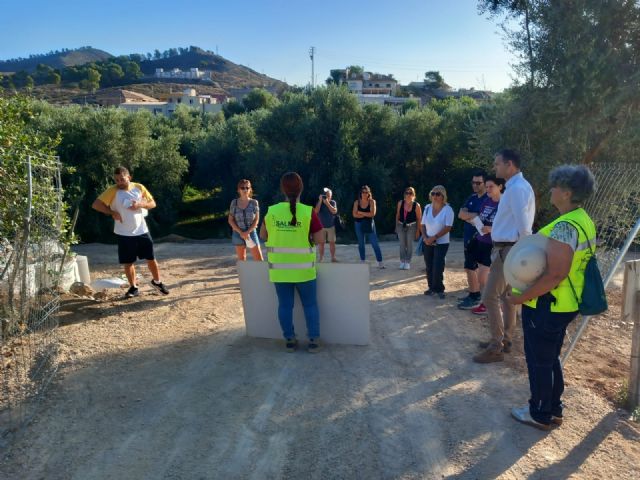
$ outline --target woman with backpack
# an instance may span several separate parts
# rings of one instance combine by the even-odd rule
[[[531,394],[528,405],[512,409],[511,414],[518,421],[546,431],[563,421],[563,406],[561,398],[564,388],[562,367],[559,357],[567,327],[581,309],[582,295],[585,288],[585,271],[590,258],[594,255],[596,243],[596,228],[588,214],[581,206],[594,191],[595,181],[594,176],[586,166],[580,165],[576,166],[564,165],[554,169],[549,173],[550,195],[551,203],[558,209],[560,216],[537,232],[547,238],[545,249],[546,257],[546,270],[536,281],[521,292],[514,290],[507,300],[514,305],[522,304],[522,321],[524,336],[524,348],[528,371]]]

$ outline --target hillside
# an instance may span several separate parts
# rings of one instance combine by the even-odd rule
[[[0,86],[4,87],[6,95],[16,90],[27,91],[35,97],[57,104],[80,103],[95,103],[92,98],[94,94],[110,88],[125,89],[153,96],[192,87],[202,94],[229,94],[254,88],[265,88],[273,92],[279,92],[289,87],[285,83],[228,60],[212,52],[193,46],[187,48],[171,49],[162,53],[157,50],[157,56],[137,54],[115,57],[107,53],[87,47],[71,51],[57,52],[45,55],[34,55],[30,58],[0,62],[6,70],[30,66],[30,62],[36,65],[45,64],[50,70],[39,69],[37,73],[16,70],[17,74],[2,76],[0,67]],[[157,67],[168,71],[175,69],[187,71],[192,68],[198,68],[206,73],[202,79],[154,78]],[[58,68],[53,66],[62,62],[89,62],[89,64]],[[89,81],[89,71],[94,71],[94,80]],[[105,59],[97,59],[98,51]],[[60,73],[55,84],[56,75],[53,69]],[[119,77],[111,74],[120,71]],[[32,79],[27,78],[27,73],[31,73]]]
[[[212,52],[195,47],[191,47],[189,51],[181,54],[155,60],[148,60],[140,63],[140,67],[145,76],[152,76],[157,68],[168,70],[175,68],[182,70],[188,70],[195,67],[204,70],[211,70],[213,83],[222,88],[263,87],[283,87],[287,85],[282,82],[255,71],[245,66],[234,63]]]
[[[108,52],[90,47],[82,47],[77,49],[54,52],[46,54],[36,54],[26,58],[11,59],[4,61],[0,61],[0,72],[17,72],[23,70],[29,72],[33,72],[39,64],[47,65],[55,69],[61,69],[65,67],[83,65],[87,63],[103,61],[113,57]]]

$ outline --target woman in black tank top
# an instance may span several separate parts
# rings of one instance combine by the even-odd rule
[[[376,203],[372,196],[370,188],[366,185],[361,188],[357,200],[353,203],[352,213],[355,223],[355,229],[358,240],[358,249],[361,262],[365,263],[365,242],[367,234],[374,251],[379,268],[385,268],[383,263],[381,251],[379,246],[375,227],[374,218],[376,214]]]
[[[420,225],[422,214],[420,204],[415,201],[415,190],[411,187],[407,187],[404,192],[403,200],[398,202],[396,212],[396,231],[400,245],[400,269],[409,270],[413,251],[413,241],[418,238],[421,230]]]

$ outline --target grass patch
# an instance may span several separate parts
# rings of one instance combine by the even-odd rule
[[[631,411],[630,417],[633,422],[640,423],[640,405],[639,405],[632,409],[632,408],[629,396],[629,387],[628,380],[624,379],[621,384],[616,394],[615,399],[617,405],[627,410]]]
[[[230,228],[227,222],[227,217],[225,213],[208,213],[184,218],[172,227],[171,232],[184,237],[198,239],[202,239],[215,238],[219,239],[224,238],[230,238]]]
[[[628,380],[624,379],[621,384],[615,396],[615,400],[616,404],[623,408],[627,409],[630,407],[629,402],[629,395]]]
[[[198,189],[191,185],[187,185],[183,191],[182,203],[187,204],[198,201],[207,200],[212,200],[218,196],[221,192],[221,188],[215,188],[212,190],[206,190]]]
[[[221,189],[203,190],[187,185],[184,190],[182,200],[178,208],[179,221],[171,227],[170,232],[187,238],[199,239],[221,238],[230,238],[230,228],[227,222],[227,207],[221,196]]]

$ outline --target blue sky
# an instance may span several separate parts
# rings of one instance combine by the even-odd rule
[[[329,75],[329,70],[353,64],[363,65],[367,71],[392,74],[403,84],[423,78],[425,70],[438,70],[453,88],[485,88],[500,92],[512,83],[514,57],[507,49],[498,23],[477,13],[477,0],[407,0],[399,2],[376,0],[327,0],[321,1],[247,0],[232,1],[200,0],[169,1],[163,0],[114,0],[98,2],[90,0],[2,0],[0,22],[0,60],[53,50],[89,45],[116,55],[145,52],[192,45],[215,51],[232,61],[292,84],[303,85],[310,82],[311,64],[308,53],[311,46],[315,46],[315,69],[317,82],[322,83]]]

